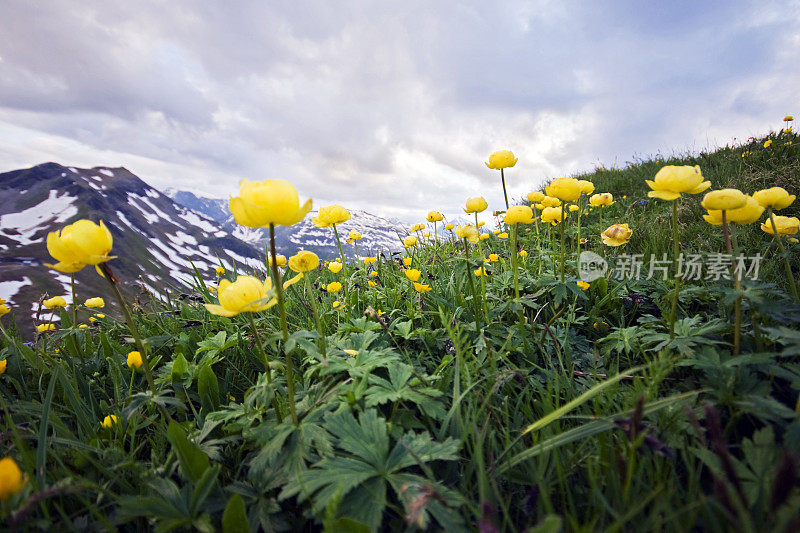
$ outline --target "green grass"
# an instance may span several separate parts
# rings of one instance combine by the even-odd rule
[[[464,256],[463,244],[449,239],[416,248],[413,258],[431,292],[417,294],[396,260],[348,266],[348,294],[328,294],[321,288],[342,276],[321,268],[311,273],[312,291],[299,282],[286,291],[289,339],[284,344],[276,307],[253,316],[271,362],[273,382],[268,383],[247,316],[224,318],[210,315],[201,304],[216,301],[200,279],[194,299],[151,300],[135,304],[132,314],[151,354],[157,393],[150,393],[143,375],[124,366],[134,341],[122,317],[108,315],[86,330],[72,327],[70,311],[61,311],[62,328],[26,344],[12,331],[0,336],[0,357],[9,363],[0,380],[0,444],[29,477],[25,488],[0,504],[0,526],[25,529],[190,530],[491,530],[768,530],[798,530],[800,417],[795,409],[800,391],[800,307],[791,299],[772,238],[753,225],[736,229],[741,250],[766,256],[759,281],[745,281],[739,293],[728,280],[682,283],[674,337],[667,322],[672,281],[599,279],[581,291],[574,270],[576,228],[571,218],[566,228],[568,259],[566,282],[560,282],[558,238],[537,240],[535,226],[520,232],[520,246],[529,252],[517,270],[520,299],[516,301],[509,241],[492,236]],[[628,223],[635,230],[629,243],[606,254],[612,260],[621,253],[671,254],[670,204],[647,198],[646,184],[663,164],[698,164],[715,188],[738,187],[747,192],[775,184],[797,192],[799,149],[796,137],[779,134],[769,149],[761,148],[765,139],[700,155],[636,162],[621,170],[599,170],[580,177],[615,195],[616,205],[583,216],[586,249],[602,252],[599,233],[612,223]],[[721,229],[704,223],[698,197],[687,195],[680,202],[680,242],[684,253],[723,252]],[[733,356],[733,301],[743,297],[741,353]],[[288,400],[283,356],[288,351],[295,367],[296,398]],[[471,275],[489,251],[501,255],[481,280]],[[322,353],[310,303],[317,302],[328,353]],[[102,429],[101,420],[113,413],[118,425]],[[300,423],[289,418],[288,401],[294,401]],[[796,215],[797,203],[781,214]]]

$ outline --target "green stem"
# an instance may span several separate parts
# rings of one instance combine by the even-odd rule
[[[268,357],[264,349],[253,318],[251,313],[248,312],[247,314],[249,321],[254,337],[258,351],[258,353],[263,365],[264,365],[267,376],[268,383],[271,384],[272,382],[271,370]]]
[[[581,250],[580,246],[581,236],[581,218],[583,207],[582,203],[583,195],[582,193],[578,200],[578,205],[579,207],[577,219],[577,228],[576,247],[580,255]]]
[[[800,303],[800,297],[798,297],[798,292],[788,259],[786,255],[785,249],[777,229],[773,213],[772,208],[768,208],[768,216],[770,220],[773,231],[773,234],[783,258],[786,277],[787,277],[791,292],[796,302]]]
[[[285,348],[288,338],[288,332],[286,314],[285,310],[283,288],[279,276],[276,258],[275,230],[274,223],[270,223],[270,248],[272,260],[272,271],[273,279],[278,281],[275,286],[277,297],[285,358],[286,366],[287,387],[288,403],[293,423],[297,426],[299,425],[295,403],[294,374],[291,355]],[[339,242],[337,232],[337,243]],[[339,243],[340,251],[341,253],[341,246]]]
[[[317,302],[307,273],[304,276],[306,288],[311,305],[313,315],[317,329],[320,336],[319,343],[319,348],[324,358],[327,359],[326,338],[318,310]]]
[[[506,208],[507,209],[509,208],[509,204],[507,196],[506,186],[504,176],[504,170],[505,169],[501,168],[501,179],[503,187],[504,196]]]
[[[565,232],[564,227],[566,223],[565,218],[565,203],[562,201],[561,208],[560,235],[561,245],[561,264],[560,268],[561,280],[562,284],[565,280]]]
[[[100,268],[105,278],[111,287],[120,306],[136,345],[142,357],[143,365],[148,385],[153,395],[157,395],[153,377],[149,361],[149,355],[145,345],[142,340],[137,326],[133,319],[126,302],[118,287],[116,279],[107,263],[104,262],[100,264]]]
[[[734,345],[733,356],[740,354],[741,333],[742,311],[742,303],[743,297],[740,293],[737,297],[734,308],[735,313],[734,324]],[[730,233],[730,237],[733,245],[732,248],[732,257],[735,259],[739,255],[738,242],[731,228]],[[741,284],[740,269],[734,268],[734,287],[737,292],[741,292]],[[723,217],[725,213],[723,210]]]
[[[83,361],[85,357],[83,351],[78,340],[77,328],[78,330],[77,318],[78,314],[75,278],[75,274],[71,272],[70,278],[72,298],[72,333],[71,337],[73,341],[76,350]]]
[[[338,249],[340,254],[340,258],[342,265],[342,281],[344,296],[345,304],[349,303],[348,302],[348,292],[347,275],[347,271],[345,257],[336,225],[334,224],[332,225],[334,232]]]
[[[466,274],[472,295],[473,295],[473,304],[476,328],[476,334],[480,335],[480,314],[477,299],[477,295],[472,278],[473,274],[469,261],[469,250],[467,238],[464,238],[465,259],[467,267],[466,270]],[[483,263],[480,268],[484,268]]]
[[[672,227],[673,249],[673,262],[672,266],[674,275],[674,287],[672,297],[669,321],[670,319],[670,339],[674,339],[677,304],[679,289],[678,263],[679,249],[678,224],[678,207],[677,209],[678,198],[672,202]]]

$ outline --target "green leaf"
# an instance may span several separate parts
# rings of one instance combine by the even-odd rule
[[[208,412],[216,411],[219,407],[219,400],[220,396],[218,379],[212,369],[210,364],[204,364],[201,368],[198,374],[198,391],[203,408]]]
[[[251,531],[249,523],[247,519],[247,515],[244,501],[239,494],[234,494],[228,501],[222,517],[222,527],[223,533],[238,533]]]
[[[173,361],[171,373],[171,379],[174,381],[180,380],[184,374],[188,372],[189,368],[188,363],[183,354],[179,353],[177,357]]]
[[[169,425],[167,432],[167,436],[175,451],[179,461],[183,475],[194,483],[198,482],[209,467],[210,463],[208,456],[197,447],[189,441],[181,426],[172,420]]]

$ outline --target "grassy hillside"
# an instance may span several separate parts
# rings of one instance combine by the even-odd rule
[[[777,184],[797,193],[799,147],[795,135],[781,134],[751,144],[685,158],[636,162],[622,170],[601,169],[581,177],[617,197],[614,206],[584,211],[579,231],[576,212],[558,226],[522,223],[481,228],[484,238],[419,239],[401,258],[350,263],[336,273],[323,264],[296,280],[291,270],[277,273],[282,281],[296,281],[281,292],[251,284],[240,293],[236,273],[227,272],[218,286],[208,288],[198,277],[191,297],[143,304],[129,318],[110,312],[87,328],[79,326],[93,311],[84,308],[60,310],[61,326],[27,344],[4,328],[0,337],[0,468],[0,528],[238,531],[571,531],[602,530],[795,531],[800,529],[800,305],[789,291],[778,242],[754,225],[733,228],[742,252],[767,256],[759,280],[616,279],[610,274],[585,284],[574,269],[581,242],[616,265],[623,254],[672,254],[671,203],[648,198],[646,184],[664,164],[699,165],[715,189],[736,186],[748,193]],[[679,242],[682,252],[724,252],[723,228],[703,222],[700,195],[684,195],[679,201]],[[603,246],[598,234],[612,223],[628,223],[634,232],[620,247]],[[798,245],[783,237],[787,257],[796,262]],[[780,214],[797,214],[798,202]]]

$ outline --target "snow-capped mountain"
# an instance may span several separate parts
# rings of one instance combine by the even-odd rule
[[[69,301],[69,275],[56,272],[42,263],[53,262],[46,249],[46,234],[82,218],[105,222],[114,237],[112,254],[118,258],[108,263],[131,294],[137,286],[164,295],[169,289],[183,290],[190,285],[193,264],[206,280],[215,280],[214,268],[221,263],[229,269],[234,263],[263,269],[264,255],[263,250],[233,236],[212,218],[176,203],[124,168],[97,167],[90,169],[68,168],[55,163],[45,163],[34,167],[0,174],[0,272],[0,298],[7,299],[19,312],[19,316],[38,309],[38,302],[43,294],[64,296]],[[109,294],[105,282],[92,268],[85,268],[77,274],[79,299]]]
[[[374,255],[382,250],[388,257],[388,252],[399,250],[404,229],[400,223],[358,210],[351,210],[351,219],[337,227],[345,254],[351,258],[355,256],[355,247],[344,242],[352,229],[362,234],[362,239],[356,242],[359,256]],[[340,256],[332,228],[317,228],[312,221],[317,212],[313,211],[299,223],[291,227],[277,226],[276,231],[276,244],[278,251],[288,257],[300,250],[311,250],[324,259],[330,259]],[[241,240],[254,244],[264,250],[269,236],[268,230],[264,228],[248,228],[236,224],[228,208],[228,200],[209,198],[186,191],[169,189],[164,192],[178,203],[206,215],[221,224],[224,229]]]

